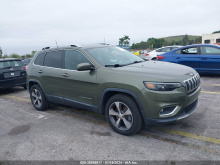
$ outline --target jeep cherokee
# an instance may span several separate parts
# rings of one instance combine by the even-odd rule
[[[105,115],[112,129],[121,134],[126,135],[130,135],[134,134],[142,128],[143,122],[147,125],[162,123],[170,123],[186,117],[193,113],[197,107],[198,103],[198,98],[200,91],[200,75],[193,69],[182,65],[164,62],[152,61],[145,61],[139,57],[121,48],[115,46],[98,44],[89,46],[82,47],[75,45],[54,48],[46,47],[42,51],[36,52],[27,69],[27,85],[29,89],[31,101],[35,109],[43,111],[47,109],[50,103],[56,103],[63,104],[84,109]]]

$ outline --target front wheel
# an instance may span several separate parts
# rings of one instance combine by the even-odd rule
[[[126,95],[122,94],[118,94],[113,96],[108,100],[108,101],[106,105],[105,112],[106,117],[109,123],[113,130],[120,134],[125,135],[132,135],[139,131],[141,129],[143,121],[139,110],[136,104],[132,98]]]
[[[41,89],[38,85],[33,85],[30,90],[30,95],[31,101],[33,105],[35,108],[36,109],[40,111],[43,111],[47,109],[49,105],[49,104],[44,94]]]

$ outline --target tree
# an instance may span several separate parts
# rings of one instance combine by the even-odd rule
[[[195,39],[195,44],[198,44],[202,43],[202,37],[199,37]]]
[[[119,38],[119,46],[120,44],[122,48],[124,43],[124,38],[122,37],[123,38]]]
[[[126,46],[127,49],[127,43],[128,45],[130,40],[129,36],[124,35],[124,38],[123,36]]]
[[[20,56],[18,54],[14,53],[12,54],[8,57],[15,58],[20,58]]]
[[[0,46],[0,58],[2,58],[2,50]]]
[[[183,37],[183,45],[188,45],[189,43],[189,38],[187,34]]]
[[[37,51],[32,51],[31,56],[33,57],[36,52]]]
[[[154,48],[154,45],[156,41],[156,39],[152,37],[153,38],[149,38],[147,41],[149,44],[149,48],[152,49]]]
[[[215,31],[211,34],[217,33],[220,33],[220,29],[219,31]]]

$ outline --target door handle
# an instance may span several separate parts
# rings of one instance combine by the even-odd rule
[[[62,74],[63,77],[69,77],[70,75],[66,73]]]
[[[43,73],[43,71],[41,70],[39,70],[38,73]]]

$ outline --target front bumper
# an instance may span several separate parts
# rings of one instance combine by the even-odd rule
[[[146,124],[149,125],[154,125],[165,124],[172,123],[181,119],[183,119],[189,116],[197,109],[198,103],[198,98],[197,100],[193,102],[193,103],[186,107],[181,110],[181,111],[182,112],[177,115],[173,117],[166,118],[160,119],[152,119],[146,118],[145,121],[146,119]]]
[[[187,92],[185,88],[184,87],[176,89],[177,90],[166,92],[152,91],[145,89],[142,90],[142,94],[140,95],[144,96],[144,100],[142,97],[141,104],[142,104],[144,113],[142,112],[144,120],[147,125],[151,125],[162,124],[171,123],[176,121],[187,117],[193,113],[196,109],[198,105],[198,97],[201,89],[200,85],[193,93],[189,94],[187,94]],[[177,106],[178,108],[177,112],[172,116],[165,117],[161,117],[160,114],[161,110],[165,107],[169,107],[172,106]]]

